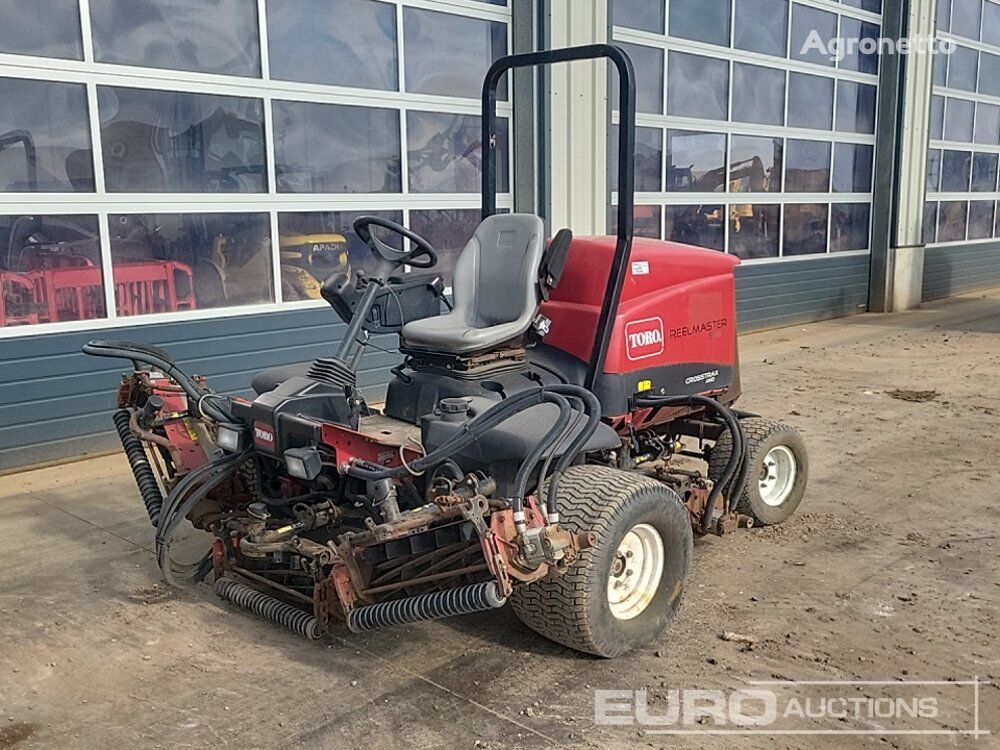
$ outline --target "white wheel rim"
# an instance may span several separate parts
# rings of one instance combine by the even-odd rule
[[[640,523],[627,532],[613,557],[607,593],[610,610],[615,617],[621,620],[629,620],[635,618],[647,608],[656,594],[664,569],[665,557],[663,540],[659,532],[651,525]]]
[[[780,445],[774,447],[764,456],[758,481],[760,497],[766,506],[776,507],[785,502],[791,493],[794,486],[797,473],[797,465],[794,453],[786,446]]]

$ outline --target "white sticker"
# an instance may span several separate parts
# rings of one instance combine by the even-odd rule
[[[649,274],[649,265],[648,261],[636,261],[631,264],[632,275],[636,276]]]

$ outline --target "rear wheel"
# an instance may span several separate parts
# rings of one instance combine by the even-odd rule
[[[783,522],[794,513],[804,495],[808,478],[808,458],[803,440],[797,431],[786,425],[759,417],[748,417],[740,421],[746,437],[749,466],[747,483],[738,500],[737,510],[752,517],[758,525],[771,525]],[[726,430],[711,449],[708,474],[714,482],[721,478],[732,451],[731,435]]]
[[[679,608],[691,558],[693,539],[688,515],[676,493],[656,480],[603,466],[581,466],[569,468],[560,480],[558,503],[563,526],[577,532],[595,532],[597,545],[583,552],[563,576],[514,588],[510,601],[520,621],[547,638],[574,649],[604,657],[615,657],[651,642],[665,630]]]

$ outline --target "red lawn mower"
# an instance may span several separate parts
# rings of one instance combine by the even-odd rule
[[[372,273],[328,278],[322,294],[349,327],[336,354],[305,365],[261,371],[253,380],[254,400],[216,395],[199,377],[188,377],[161,349],[136,343],[92,341],[85,353],[133,360],[135,371],[123,377],[115,423],[155,530],[158,562],[169,581],[198,581],[212,575],[220,597],[313,639],[339,621],[355,632],[497,608],[509,600],[518,618],[541,635],[580,651],[610,658],[651,642],[663,632],[681,604],[695,534],[723,535],[741,527],[782,522],[796,509],[806,489],[807,459],[802,440],[791,428],[730,408],[740,394],[732,256],[633,236],[634,75],[628,56],[616,46],[596,45],[504,57],[490,67],[483,88],[483,219],[453,269],[453,306],[444,296],[433,246],[412,231],[380,217],[361,217],[353,225],[376,259]],[[621,77],[617,237],[574,238],[565,228],[546,244],[542,219],[531,214],[496,214],[495,100],[498,81],[512,68],[609,57]],[[397,333],[403,362],[395,368],[382,409],[366,404],[355,376],[371,335]],[[211,536],[211,550],[183,562],[176,559],[178,531],[185,519]],[[407,238],[409,249],[397,250],[374,230]],[[694,457],[708,463],[705,472],[678,465]]]

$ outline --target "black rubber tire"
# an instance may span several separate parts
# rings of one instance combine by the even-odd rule
[[[510,598],[514,612],[522,622],[546,638],[576,650],[606,658],[615,657],[654,641],[668,626],[680,606],[692,556],[693,536],[687,512],[676,493],[661,483],[648,477],[602,466],[576,466],[567,470],[560,481],[558,503],[562,526],[577,532],[595,532],[597,539],[596,546],[583,551],[562,577],[515,587]],[[664,544],[665,557],[662,578],[652,601],[639,615],[629,620],[620,620],[611,613],[607,598],[607,588],[615,553],[627,532],[640,523],[650,524],[658,531]]]
[[[784,522],[794,513],[804,497],[808,479],[808,457],[804,442],[798,432],[793,428],[775,421],[759,417],[748,417],[740,420],[747,442],[748,477],[746,485],[738,500],[737,510],[753,518],[756,525],[774,525]],[[762,499],[758,482],[764,458],[770,450],[780,444],[790,449],[796,462],[796,476],[792,490],[783,502],[776,506],[767,505]],[[732,452],[731,434],[725,430],[711,450],[708,471],[709,478],[717,482],[721,476]]]

